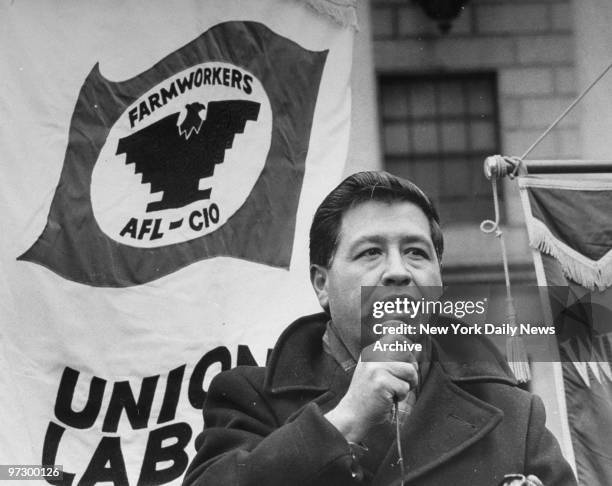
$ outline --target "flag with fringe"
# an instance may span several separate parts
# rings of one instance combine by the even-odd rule
[[[561,395],[564,399],[566,411],[577,475],[581,485],[612,484],[612,444],[609,439],[612,435],[612,313],[612,202],[612,177],[591,175],[558,176],[526,176],[518,179],[526,220],[530,245],[533,249],[538,284],[547,290],[544,305],[556,328],[563,387]]]

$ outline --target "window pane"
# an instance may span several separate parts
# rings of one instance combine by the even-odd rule
[[[414,149],[415,153],[437,153],[439,150],[438,144],[437,127],[435,123],[429,122],[420,122],[413,127],[414,133]]]
[[[388,117],[396,117],[403,118],[407,117],[409,112],[408,107],[407,93],[405,88],[400,85],[392,85],[384,88],[382,92],[382,100],[383,116]]]
[[[465,200],[454,200],[442,201],[439,205],[439,210],[442,222],[467,221],[471,221],[477,223],[485,219],[490,219],[492,210],[488,205],[490,198],[484,201],[467,199]]]
[[[391,159],[387,159],[385,162],[385,169],[389,172],[393,174],[410,180],[414,180],[413,167],[412,162],[404,159],[398,159],[395,158]]]
[[[443,162],[442,186],[441,199],[457,198],[455,197],[470,194],[472,191],[472,174],[470,165],[466,159],[451,159]]]
[[[463,122],[442,122],[441,126],[442,146],[444,152],[450,152],[465,151],[467,148],[466,138],[467,128]]]
[[[443,115],[459,115],[463,114],[465,110],[463,90],[462,84],[458,83],[440,83],[439,92],[440,113]]]
[[[432,117],[435,113],[435,103],[434,88],[431,82],[421,82],[420,83],[413,85],[410,90],[411,110],[413,117]]]
[[[393,124],[389,124],[385,127],[384,134],[385,152],[392,155],[403,154],[407,154],[410,150],[407,124],[395,123]]]
[[[430,196],[435,199],[439,195],[440,166],[434,161],[430,160],[414,161],[413,164],[413,174],[412,181],[415,183]]]
[[[489,87],[488,83],[478,82],[473,82],[468,84],[469,100],[469,110],[472,115],[489,115],[493,113],[494,109],[493,99],[490,87]]]
[[[495,145],[495,134],[494,127],[488,121],[479,121],[475,122],[472,122],[470,126],[470,144],[473,150],[494,151]]]

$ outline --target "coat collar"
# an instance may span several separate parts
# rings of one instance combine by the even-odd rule
[[[322,338],[329,318],[326,314],[321,313],[303,317],[292,323],[280,336],[275,346],[268,363],[264,386],[266,390],[275,393],[298,390],[323,392],[328,390],[332,384],[337,365],[333,359],[322,349]],[[438,336],[434,342],[436,360],[450,380],[457,383],[474,382],[498,382],[516,385],[516,381],[506,363],[489,339],[471,338],[453,339],[453,336]]]
[[[266,375],[264,385],[265,389],[273,393],[298,390],[313,391],[327,391],[331,385],[335,362],[323,349],[322,339],[329,318],[323,313],[303,317],[293,322],[280,336],[274,348],[267,365]]]

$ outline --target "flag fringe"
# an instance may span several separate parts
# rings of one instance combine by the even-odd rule
[[[606,254],[599,261],[594,261],[582,255],[557,239],[543,223],[535,218],[531,218],[529,236],[531,246],[555,258],[561,266],[563,273],[570,279],[591,290],[597,289],[601,291],[612,285],[612,252]]]
[[[318,12],[328,16],[344,27],[351,27],[357,30],[358,26],[358,22],[356,10],[356,0],[302,0],[302,1]]]

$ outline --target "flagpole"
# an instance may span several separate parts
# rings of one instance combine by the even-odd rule
[[[612,173],[612,160],[583,160],[569,159],[567,160],[524,160],[520,161],[523,171],[529,174],[574,173]],[[489,179],[504,177],[511,174],[515,175],[519,159],[495,155],[485,158],[484,167],[485,174]]]
[[[532,174],[557,173],[604,173],[608,172],[612,173],[612,160],[528,160],[524,162],[528,173]]]

